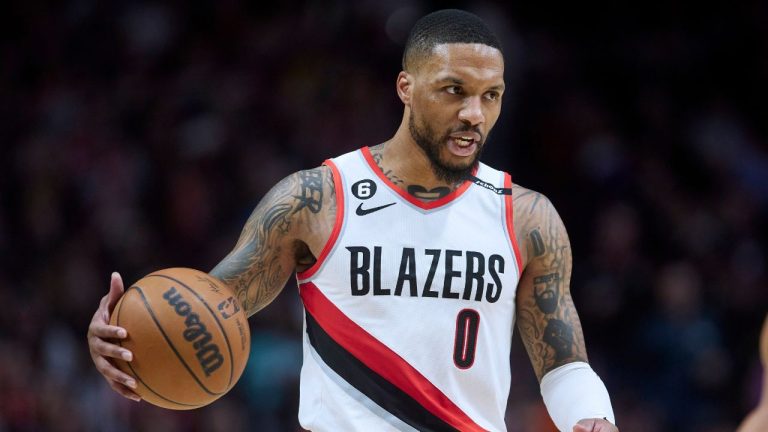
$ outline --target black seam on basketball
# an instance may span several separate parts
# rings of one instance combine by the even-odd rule
[[[227,390],[231,389],[234,371],[234,359],[231,347],[231,345],[226,332],[216,314],[206,301],[198,294],[188,286],[175,278],[166,275],[158,274],[151,274],[146,277],[159,277],[168,279],[176,282],[191,292],[209,311],[219,327],[226,343],[229,354],[230,366],[230,374],[227,386]]]
[[[188,404],[179,402],[168,398],[160,394],[147,384],[136,371],[132,366],[130,362],[124,362],[129,368],[136,379],[150,391],[158,397],[168,402],[176,404],[182,406],[195,408],[202,406],[199,404]],[[116,308],[116,325],[119,326],[120,322],[120,312],[121,308]],[[140,290],[137,286],[132,286],[125,292],[123,297],[129,293],[132,289],[136,290],[141,294]],[[118,345],[122,347],[122,341],[118,340]],[[122,303],[119,304],[122,306]]]
[[[199,379],[191,369],[177,350],[157,319],[147,300],[139,286],[135,286],[141,296],[143,301],[153,320],[169,346],[176,355],[179,360],[202,389],[209,394],[215,396],[220,396],[227,392],[213,392],[206,387]]]

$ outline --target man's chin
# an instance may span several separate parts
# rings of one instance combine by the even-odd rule
[[[468,158],[467,162],[457,163],[454,161],[449,162],[441,160],[439,164],[433,164],[432,168],[437,177],[448,183],[456,183],[465,180],[467,176],[471,174],[477,163],[476,158]]]
[[[465,156],[458,156],[448,152],[442,155],[440,162],[445,169],[452,171],[471,171],[477,163],[480,147],[478,147],[471,155]]]

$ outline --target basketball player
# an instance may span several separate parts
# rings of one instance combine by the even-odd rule
[[[210,273],[230,286],[250,315],[267,306],[296,272],[305,311],[299,419],[304,428],[317,431],[457,430],[462,431],[505,430],[505,410],[510,387],[509,355],[514,323],[518,327],[540,384],[544,401],[557,427],[565,431],[617,431],[607,389],[589,365],[580,323],[570,293],[571,251],[566,230],[552,204],[543,195],[512,183],[509,175],[479,162],[479,157],[500,112],[504,90],[504,60],[498,39],[477,16],[458,10],[442,10],[423,17],[414,26],[405,47],[402,72],[397,76],[396,91],[404,106],[402,122],[391,140],[328,160],[320,167],[292,174],[275,185],[254,210],[233,250]],[[109,314],[124,289],[121,278],[113,273],[109,294],[103,298],[88,330],[92,360],[116,392],[137,400],[132,379],[111,365],[109,357],[130,359],[132,354],[107,340],[126,337],[125,329],[108,325]]]
[[[761,432],[768,431],[768,317],[767,315],[763,325],[760,340],[760,354],[763,367],[763,382],[760,401],[757,406],[744,420],[737,432]]]

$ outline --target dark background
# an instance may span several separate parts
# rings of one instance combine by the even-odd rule
[[[86,327],[115,269],[130,283],[155,269],[178,266],[209,270],[229,251],[250,211],[272,184],[294,171],[319,165],[325,158],[388,139],[399,124],[402,108],[394,89],[404,38],[415,18],[438,7],[459,6],[481,15],[499,33],[505,47],[508,86],[502,113],[483,160],[512,174],[516,182],[546,194],[560,211],[571,236],[574,256],[573,296],[581,315],[592,365],[605,381],[622,431],[731,431],[758,400],[761,372],[757,351],[759,329],[768,309],[766,215],[768,208],[768,3],[752,0],[716,5],[669,0],[612,5],[584,2],[537,2],[297,1],[260,5],[234,1],[106,2],[85,0],[70,2],[14,2],[0,11],[0,333],[0,431],[72,430],[298,431],[296,418],[300,353],[301,311],[293,281],[275,303],[251,320],[253,347],[246,374],[231,393],[209,407],[191,412],[170,412],[115,396],[92,366],[85,340]],[[513,381],[508,412],[509,431],[543,431],[549,428],[532,369],[518,340],[512,356]]]

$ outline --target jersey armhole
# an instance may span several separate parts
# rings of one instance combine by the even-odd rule
[[[522,273],[523,269],[522,260],[514,228],[514,206],[512,193],[504,195],[505,211],[505,220],[510,242],[514,253],[518,272],[518,277],[522,278]],[[504,188],[512,189],[512,182],[511,175],[505,172],[504,175]]]
[[[334,185],[336,205],[336,212],[334,226],[330,235],[319,256],[314,264],[306,270],[302,272],[297,272],[297,280],[302,281],[311,278],[320,268],[334,246],[339,236],[343,222],[345,210],[344,197],[344,189],[342,183],[341,176],[338,168],[332,160],[328,159],[323,164],[331,169]]]

